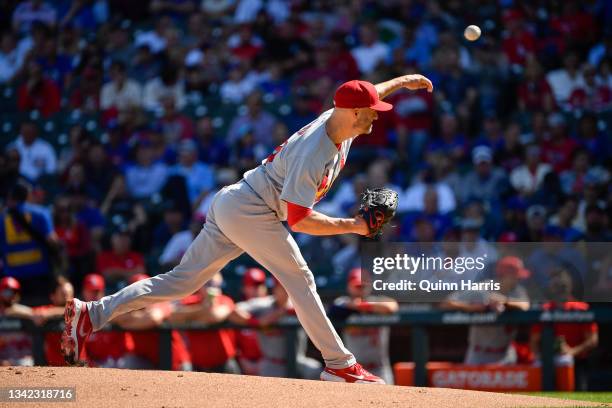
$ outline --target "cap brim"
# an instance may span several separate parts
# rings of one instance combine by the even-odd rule
[[[393,105],[389,103],[379,100],[377,103],[369,107],[372,109],[378,111],[388,111],[392,109],[393,107]]]

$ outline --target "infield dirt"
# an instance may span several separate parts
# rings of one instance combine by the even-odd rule
[[[294,408],[307,407],[342,408],[383,407],[402,408],[406,407],[427,408],[448,407],[452,408],[473,407],[547,407],[608,406],[603,404],[538,397],[447,389],[368,385],[358,385],[275,378],[187,372],[143,371],[74,367],[65,368],[53,367],[1,367],[0,372],[0,387],[76,387],[76,403],[0,403],[0,407],[54,407],[58,406],[77,407],[139,407],[266,408]]]

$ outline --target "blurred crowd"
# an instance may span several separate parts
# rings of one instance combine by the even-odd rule
[[[399,92],[388,98],[396,109],[379,115],[373,134],[358,138],[351,149],[350,163],[318,210],[333,216],[353,216],[364,188],[387,186],[400,191],[399,216],[384,237],[393,241],[542,242],[611,241],[612,77],[612,4],[604,0],[335,1],[275,0],[30,0],[2,2],[0,57],[0,207],[4,221],[0,224],[1,275],[17,278],[25,305],[39,307],[49,303],[49,287],[54,287],[52,303],[60,306],[71,293],[111,292],[140,277],[164,272],[176,264],[205,221],[211,198],[218,189],[241,178],[243,172],[257,165],[280,143],[331,105],[333,92],[340,82],[358,78],[377,83],[402,74],[423,73],[434,82],[434,92]],[[126,318],[122,325],[155,324],[170,318],[189,320],[216,301],[221,311],[210,312],[211,322],[240,310],[235,319],[244,322],[264,314],[291,311],[276,285],[273,298],[234,309],[231,297],[208,294],[221,286],[213,282],[192,298]],[[341,292],[350,273],[359,264],[357,236],[297,238],[321,288]],[[235,301],[245,289],[241,282],[253,260],[241,259],[223,273]],[[226,359],[203,363],[193,354],[174,363],[203,368],[237,366]],[[484,36],[471,44],[460,35],[467,24],[479,24]],[[179,357],[200,334],[172,337]],[[265,372],[277,372],[284,358],[276,345]],[[306,378],[316,364],[304,357],[299,364]],[[118,339],[100,341],[134,347],[127,334]],[[219,331],[214,340],[220,349],[229,344]],[[248,373],[249,353],[238,366]]]

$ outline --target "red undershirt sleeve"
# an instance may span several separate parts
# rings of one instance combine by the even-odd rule
[[[304,207],[287,201],[287,223],[292,226],[307,216],[312,212],[311,208]]]

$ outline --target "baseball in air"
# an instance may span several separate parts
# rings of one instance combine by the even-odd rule
[[[464,33],[464,37],[468,40],[471,41],[475,41],[479,38],[481,34],[481,30],[478,26],[474,25],[470,25],[465,29]]]

